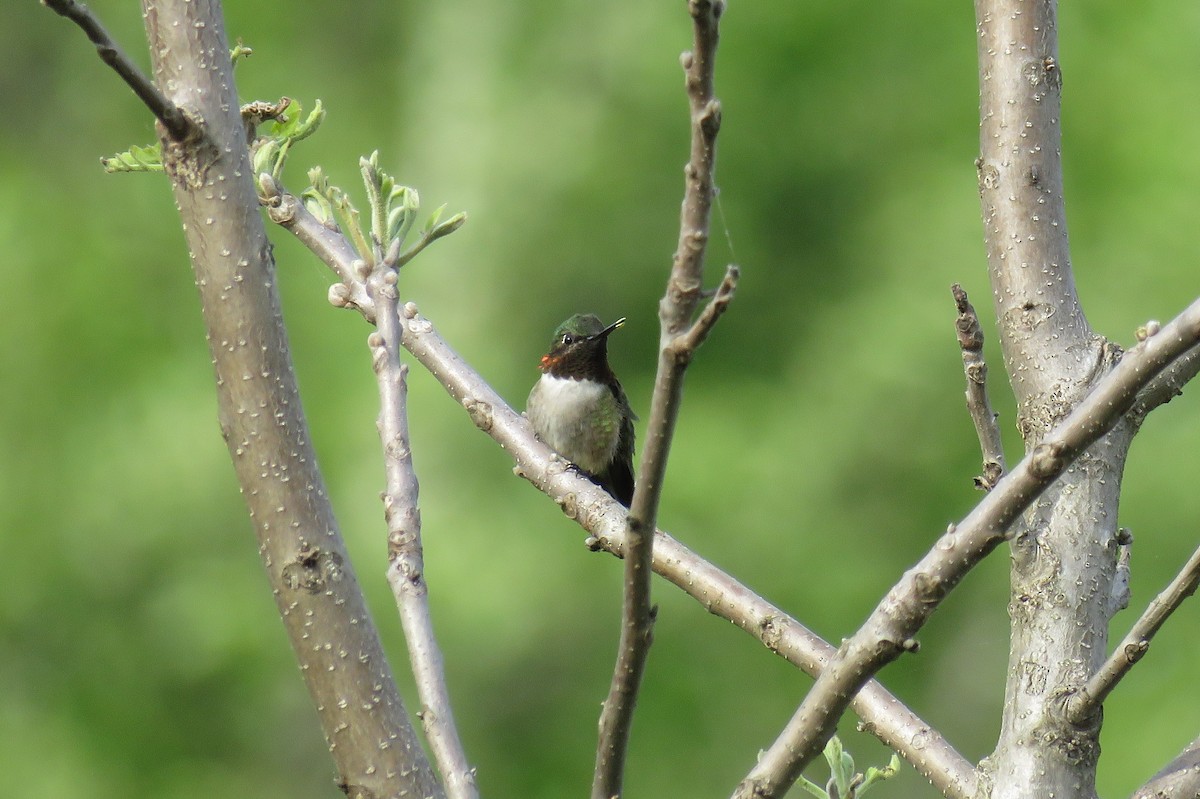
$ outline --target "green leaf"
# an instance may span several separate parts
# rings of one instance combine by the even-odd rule
[[[291,136],[292,141],[299,141],[311,135],[318,129],[326,114],[320,99],[314,101],[314,110],[301,122],[299,121],[300,111],[298,105],[295,113],[297,121]]]
[[[132,146],[129,150],[101,160],[102,166],[107,173],[128,172],[163,172],[161,149],[159,144],[144,146]]]
[[[845,751],[843,745],[838,736],[834,735],[827,744],[823,752],[829,766],[831,774],[831,781],[836,787],[838,797],[844,797],[849,794],[854,776],[854,762],[849,753]]]
[[[374,241],[383,247],[388,246],[388,210],[385,199],[385,195],[382,191],[382,181],[381,174],[378,168],[378,151],[376,150],[367,158],[360,158],[360,169],[364,186],[366,190],[371,216],[371,230]]]
[[[422,229],[422,235],[427,235],[433,231],[439,221],[442,214],[447,206],[448,205],[444,203],[436,209],[426,221]]]
[[[266,172],[278,179],[281,175],[293,144],[306,138],[314,133],[324,118],[325,112],[320,101],[316,100],[314,110],[305,117],[301,102],[284,97],[281,101],[288,111],[273,119],[264,119],[259,127],[259,136],[252,145],[254,170],[257,175]]]
[[[231,63],[235,67],[240,59],[251,56],[253,52],[252,48],[245,46],[240,38],[239,38],[230,53]]]
[[[828,793],[818,785],[801,776],[799,782],[800,787],[818,799],[829,799]]]
[[[878,782],[882,782],[889,779],[897,774],[901,764],[900,758],[893,752],[888,765],[882,769],[874,767],[868,767],[865,778],[858,790],[858,796],[862,796],[871,787]]]

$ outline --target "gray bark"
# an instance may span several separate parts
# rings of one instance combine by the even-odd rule
[[[259,540],[260,552],[273,593],[338,769],[340,787],[350,797],[442,796],[407,716],[352,569],[316,463],[293,372],[275,284],[274,263],[258,207],[219,1],[144,0],[143,8],[157,85],[199,127],[195,134],[179,142],[162,131],[164,159],[186,235],[216,373],[220,421]]]
[[[1063,195],[1060,128],[1062,75],[1057,49],[1056,4],[1053,0],[977,0],[981,101],[979,180],[991,284],[1006,368],[1019,405],[1018,424],[1030,452],[1119,358],[1119,351],[1091,330],[1078,301],[1071,269]],[[1010,655],[1002,727],[995,751],[980,765],[980,795],[994,798],[1039,796],[1094,797],[1100,713],[1075,726],[1064,716],[1065,700],[1093,674],[1106,657],[1117,556],[1117,512],[1123,465],[1137,425],[1127,419],[1088,449],[1026,513],[1012,542]]]

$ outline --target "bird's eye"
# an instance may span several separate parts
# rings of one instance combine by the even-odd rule
[[[568,345],[574,343],[575,337],[570,333],[563,333],[561,340],[562,345]]]

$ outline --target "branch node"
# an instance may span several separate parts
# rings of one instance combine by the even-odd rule
[[[1031,475],[1040,480],[1048,480],[1058,475],[1063,467],[1063,455],[1065,448],[1061,441],[1039,443],[1030,455],[1030,463],[1029,468]]]
[[[1135,332],[1135,337],[1138,342],[1143,342],[1155,335],[1161,330],[1161,325],[1159,321],[1155,320],[1151,320],[1143,325],[1138,327]]]
[[[331,305],[337,308],[345,308],[354,306],[351,296],[351,290],[343,283],[334,283],[329,288],[327,298]]]
[[[484,432],[489,432],[492,428],[494,424],[494,412],[492,407],[489,403],[478,400],[472,397],[463,397],[462,404],[476,426]]]
[[[719,131],[722,117],[721,106],[720,101],[714,98],[710,100],[705,106],[700,116],[698,121],[705,136],[711,139],[715,137]]]

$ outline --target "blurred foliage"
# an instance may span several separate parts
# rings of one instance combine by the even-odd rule
[[[219,431],[200,315],[168,186],[160,176],[103,175],[98,157],[153,138],[151,119],[69,24],[34,3],[19,3],[0,27],[6,121],[0,131],[0,246],[4,254],[0,413],[0,516],[7,566],[0,612],[0,766],[7,794],[65,797],[336,797],[332,767],[277,618]],[[717,86],[724,104],[711,275],[735,257],[744,269],[739,297],[691,369],[661,517],[664,526],[833,641],[850,633],[906,566],[979,499],[970,484],[979,459],[962,392],[950,283],[960,280],[984,312],[988,293],[975,184],[977,101],[974,24],[970,3],[733,2],[724,19]],[[283,178],[298,190],[306,168],[320,163],[334,182],[353,183],[359,157],[376,149],[401,181],[470,214],[473,223],[403,272],[402,289],[503,395],[520,408],[554,323],[576,310],[631,319],[613,342],[614,363],[645,419],[658,339],[655,311],[675,242],[688,130],[678,55],[691,41],[684,3],[437,2],[228,3],[229,30],[256,50],[237,70],[242,99],[322,98],[330,116]],[[432,600],[464,737],[486,796],[536,799],[585,793],[592,764],[596,717],[615,651],[619,565],[582,547],[583,534],[510,470],[510,462],[425,373],[412,372],[411,410]],[[1061,9],[1066,185],[1080,293],[1095,326],[1124,344],[1147,318],[1168,318],[1198,294],[1194,228],[1200,5],[1101,1]],[[811,681],[660,581],[661,612],[628,775],[631,796],[724,796],[793,711]],[[362,319],[327,306],[329,273],[285,234],[274,231],[287,319],[309,419],[339,517],[399,674],[407,661],[386,585],[374,384]],[[888,668],[883,680],[973,759],[988,753],[997,732],[1006,654],[1006,560],[998,553],[956,591],[923,634],[921,652]],[[1194,547],[1200,497],[1194,487],[1200,418],[1190,394],[1154,414],[1130,457],[1121,521],[1135,532],[1133,607],[1114,621],[1118,636]],[[1106,707],[1100,793],[1125,796],[1200,730],[1200,705],[1179,698],[1194,685],[1196,607],[1186,606]],[[136,3],[92,3],[125,47],[145,64]],[[841,736],[862,762],[884,762],[888,754],[846,720]],[[1019,452],[1010,397],[998,378],[993,387],[1012,458]],[[886,789],[894,795],[933,795],[907,766]],[[987,346],[996,377],[1001,369],[993,335]]]

